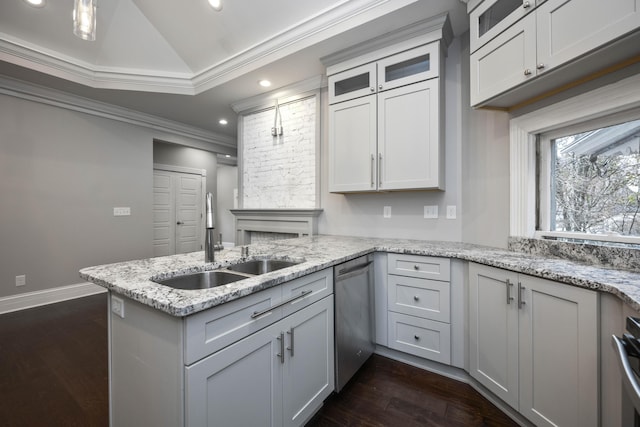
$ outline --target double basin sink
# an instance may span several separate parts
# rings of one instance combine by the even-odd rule
[[[206,289],[225,285],[257,275],[263,274],[293,266],[302,263],[294,261],[273,259],[256,259],[232,265],[224,269],[218,270],[205,271],[177,276],[162,280],[153,280],[154,282],[177,289],[193,290],[198,289]]]

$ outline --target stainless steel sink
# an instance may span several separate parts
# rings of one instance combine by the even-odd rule
[[[225,271],[212,271],[206,271],[178,276],[163,280],[157,280],[154,282],[174,288],[190,290],[214,288],[214,287],[221,286],[248,278],[245,276]]]
[[[259,275],[300,264],[300,262],[272,259],[257,259],[237,264],[227,267],[228,270],[236,271],[242,273],[254,275]]]

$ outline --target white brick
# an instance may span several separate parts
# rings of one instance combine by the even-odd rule
[[[280,106],[284,131],[282,136],[272,137],[271,132],[275,112],[273,108],[246,116],[243,121],[243,207],[257,209],[290,208],[314,208],[316,204],[316,98],[312,97]]]

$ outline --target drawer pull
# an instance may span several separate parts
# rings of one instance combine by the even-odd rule
[[[419,266],[418,265],[414,265],[414,270],[418,271],[419,270]]]
[[[418,302],[419,301],[419,297],[416,295],[413,297],[414,301]]]
[[[421,340],[420,339],[420,337],[418,335],[414,335],[414,339],[417,341]]]
[[[303,290],[300,294],[283,301],[267,309],[256,311],[251,315],[251,318],[256,318],[261,316],[277,308],[281,307],[301,298],[302,298],[309,294],[313,292],[312,290]]]

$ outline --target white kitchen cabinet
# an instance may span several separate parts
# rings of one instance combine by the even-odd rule
[[[596,292],[486,266],[469,263],[469,351],[471,376],[538,426],[598,426],[598,417],[598,301]]]
[[[395,190],[429,188],[443,189],[444,177],[444,167],[441,163],[443,147],[440,141],[440,79],[432,79],[426,81],[382,92],[378,96],[378,190]]]
[[[535,15],[529,15],[510,27],[471,55],[470,62],[471,94],[471,104],[476,105],[508,90],[534,77],[536,73],[536,42]]]
[[[450,260],[445,258],[429,257],[400,254],[387,254],[388,274],[386,279],[387,295],[384,296],[388,307],[387,321],[388,347],[407,353],[446,364],[451,364],[450,274]]]
[[[224,425],[298,426],[303,424],[322,404],[334,388],[333,293],[333,268],[328,268],[185,317],[175,317],[124,297],[122,304],[125,317],[111,314],[109,318],[110,362],[110,417],[112,425],[151,425],[160,427]]]
[[[505,104],[526,100],[561,85],[614,64],[631,56],[633,52],[622,48],[609,51],[606,47],[624,37],[637,32],[640,25],[640,0],[624,0],[613,2],[605,2],[598,0],[567,0],[525,1],[530,7],[515,9],[485,33],[480,32],[479,17],[491,9],[485,9],[496,0],[486,0],[470,12],[471,26],[471,44],[472,52],[470,61],[471,105],[511,106]],[[498,0],[514,6],[517,0]]]
[[[328,76],[329,92],[329,191],[339,193],[444,188],[444,170],[442,138],[443,106],[442,56],[440,41],[433,41],[427,44],[409,49],[396,47],[396,51],[387,49],[380,52],[380,57],[375,60]]]
[[[333,346],[333,296],[329,296],[238,342],[186,368],[186,426],[300,426],[321,406],[323,401],[333,390],[334,381]]]
[[[477,7],[471,11],[469,15],[470,21],[470,50],[472,54],[479,48],[514,24],[527,14],[533,11],[536,4],[536,0],[485,0]],[[538,5],[543,1],[538,0]]]
[[[331,192],[374,191],[377,187],[377,118],[376,99],[375,94],[332,105],[329,108],[329,187]]]

